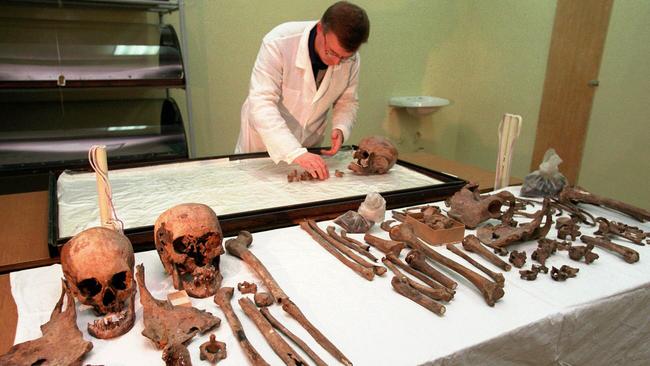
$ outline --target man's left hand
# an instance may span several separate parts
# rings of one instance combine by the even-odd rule
[[[321,150],[321,154],[327,156],[331,156],[336,154],[342,145],[344,137],[342,131],[339,129],[333,129],[331,135],[331,148],[328,150],[323,149]]]

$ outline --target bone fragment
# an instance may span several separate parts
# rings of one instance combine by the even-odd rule
[[[254,301],[257,307],[266,307],[271,305],[274,303],[274,299],[272,295],[270,293],[266,292],[259,292],[254,295]]]
[[[512,250],[514,251],[510,252],[509,261],[511,263],[516,267],[518,268],[522,268],[526,262],[527,256],[525,251],[520,251]]]
[[[390,231],[391,224],[397,221],[395,220],[385,220],[380,224],[380,228],[385,231],[388,232]]]
[[[435,251],[422,242],[415,234],[411,226],[405,223],[392,228],[390,234],[392,239],[406,242],[410,247],[423,253],[431,259],[447,267],[463,276],[479,289],[488,305],[493,306],[497,300],[504,296],[503,288],[499,287],[496,283],[489,280],[475,272],[440,254]]]
[[[42,337],[12,346],[6,354],[0,356],[0,365],[82,365],[82,361],[86,353],[90,352],[93,347],[91,342],[84,340],[83,336],[76,323],[76,313],[74,297],[65,282],[62,281],[61,295],[52,312],[49,321],[41,325]],[[66,298],[65,310],[63,310],[64,298]]]
[[[490,224],[485,225],[477,229],[477,237],[485,244],[491,247],[504,247],[519,242],[524,242],[529,240],[533,240],[545,237],[552,225],[552,213],[550,207],[549,199],[544,198],[542,208],[533,215],[533,220],[527,223],[515,227],[508,224],[501,224],[494,226]],[[540,225],[545,217],[544,226]]]
[[[570,247],[568,251],[569,253],[569,257],[573,260],[579,261],[584,258],[587,265],[599,258],[598,254],[592,252],[594,245],[589,243],[588,245],[582,246],[575,245]]]
[[[261,308],[260,311],[270,324],[281,333],[288,337],[295,344],[301,349],[314,361],[316,365],[321,366],[327,365],[307,344],[278,321],[270,312],[269,308]]]
[[[502,260],[496,255],[483,246],[478,238],[474,235],[467,235],[462,241],[463,248],[467,251],[478,254],[491,263],[505,271],[509,271],[511,269],[511,265]]]
[[[344,365],[352,365],[351,361],[330,341],[309,321],[295,304],[290,299],[286,299],[282,304],[283,310],[293,317],[316,341],[320,345]]]
[[[520,278],[525,280],[532,281],[536,280],[536,279],[539,272],[540,271],[533,269],[529,270],[520,270],[519,272],[520,274]]]
[[[435,290],[443,290],[449,294],[449,299],[453,298],[455,291],[444,286],[434,281],[429,277],[422,273],[412,268],[407,264],[391,253],[388,253],[385,258],[396,266],[410,274],[429,286],[430,287]],[[383,264],[387,264],[387,262],[382,259]]]
[[[192,366],[191,357],[188,350],[184,345],[179,343],[175,343],[168,346],[164,348],[162,358],[165,362],[166,366]]]
[[[244,312],[253,322],[267,341],[273,350],[282,360],[287,365],[306,365],[306,363],[302,357],[274,330],[272,326],[255,306],[253,302],[248,297],[242,297],[237,301]]]
[[[394,276],[391,281],[391,284],[396,291],[403,296],[406,297],[420,305],[437,315],[443,315],[446,310],[444,306],[440,304],[428,297],[424,295],[419,291],[409,285],[409,283],[406,278],[407,277]]]
[[[484,266],[463,252],[452,244],[449,244],[445,246],[450,251],[464,259],[475,267],[483,272],[489,276],[499,285],[503,288],[505,280],[503,274],[494,272]]]
[[[566,279],[576,277],[576,275],[579,270],[578,268],[574,268],[566,265],[564,265],[559,269],[555,267],[552,267],[551,272],[551,278],[556,281],[565,281]]]
[[[211,333],[209,341],[203,343],[200,347],[200,360],[206,360],[211,363],[216,363],[226,358],[227,356],[226,344],[223,342],[217,341],[215,335]]]
[[[626,203],[591,193],[579,187],[575,187],[565,186],[559,195],[560,202],[577,202],[590,204],[599,206],[603,206],[626,214],[636,219],[641,222],[650,221],[650,211],[630,205]]]
[[[255,283],[251,283],[246,281],[237,284],[238,291],[243,294],[247,294],[251,293],[255,294],[257,291],[257,286]]]
[[[366,233],[364,236],[364,241],[386,254],[391,254],[398,257],[405,246],[404,242],[399,242],[390,240],[386,240],[375,236],[371,234]]]
[[[255,366],[267,366],[269,365],[256,350],[252,345],[247,338],[242,325],[234,311],[230,303],[235,289],[231,287],[221,287],[214,296],[214,301],[223,312],[234,335],[251,364]],[[273,302],[273,298],[271,298],[271,303]],[[256,296],[260,294],[259,292]]]
[[[596,221],[599,225],[599,229],[594,234],[603,236],[614,235],[622,237],[637,245],[644,246],[643,239],[650,235],[636,227],[613,221],[610,221],[602,217],[597,217]]]
[[[272,276],[265,267],[252,252],[248,249],[252,242],[252,235],[247,231],[240,231],[239,235],[226,241],[225,246],[228,253],[241,259],[257,274],[279,304],[283,299],[288,298]]]
[[[639,256],[638,252],[624,246],[616,244],[605,238],[596,238],[585,235],[582,235],[580,238],[582,242],[603,248],[604,249],[615,252],[622,256],[623,260],[631,264],[639,261]]]
[[[417,250],[411,250],[407,255],[405,259],[408,264],[413,268],[425,274],[441,284],[447,288],[452,290],[457,287],[457,282],[456,282],[433,267],[426,262],[425,257],[423,253]]]
[[[369,252],[369,246],[365,245],[362,247],[355,243],[347,240],[338,234],[337,234],[334,226],[328,226],[327,231],[328,235],[340,243],[351,249],[368,258],[374,262],[376,262],[379,260]]]
[[[369,281],[371,281],[374,277],[375,273],[372,268],[369,268],[349,259],[340,252],[327,240],[318,233],[309,222],[310,221],[302,221],[299,226],[305,231],[322,247],[344,264],[361,276]]]
[[[399,270],[395,264],[385,257],[381,261],[398,277],[404,277],[408,282],[410,286],[427,296],[434,300],[443,301],[449,301],[453,298],[454,294],[453,292],[446,288],[441,286],[437,288],[434,288],[430,286],[424,286],[414,281],[407,277]]]

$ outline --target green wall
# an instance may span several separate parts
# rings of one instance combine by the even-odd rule
[[[650,210],[650,190],[647,185],[650,180],[650,28],[650,2],[641,0],[619,1],[614,2],[599,78],[600,83],[595,97],[590,120],[579,179],[579,184],[592,192],[619,199]]]

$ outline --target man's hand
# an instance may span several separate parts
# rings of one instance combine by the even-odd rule
[[[344,137],[342,131],[339,129],[333,129],[331,135],[331,148],[328,150],[321,149],[321,154],[328,156],[331,156],[336,154],[340,148],[343,142]]]
[[[321,156],[312,153],[306,152],[294,159],[293,162],[299,164],[303,169],[311,174],[315,178],[322,180],[329,178],[329,174],[327,166],[325,162]]]

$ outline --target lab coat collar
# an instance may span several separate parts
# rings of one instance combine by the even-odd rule
[[[309,39],[309,34],[311,30],[316,24],[319,21],[312,21],[304,30],[298,45],[296,60],[295,65],[296,67],[304,70],[311,69],[311,61],[309,55],[308,45]]]

